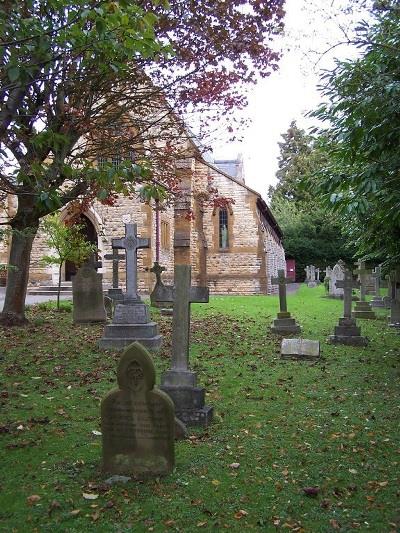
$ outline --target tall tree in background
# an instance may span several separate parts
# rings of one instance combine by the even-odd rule
[[[350,262],[354,252],[344,234],[342,220],[331,211],[325,207],[317,190],[317,179],[316,172],[325,163],[325,154],[316,147],[311,136],[292,122],[286,133],[282,135],[283,142],[279,143],[280,148],[279,169],[276,174],[278,181],[276,186],[269,189],[270,204],[276,218],[284,233],[283,244],[287,255],[296,259],[296,274],[299,279],[304,279],[304,269],[307,264],[313,264],[322,268],[329,264],[333,265],[339,258]]]
[[[283,0],[246,0],[182,2],[178,0],[167,1],[47,0],[7,0],[0,5],[0,193],[14,195],[19,199],[16,214],[6,222],[12,229],[10,264],[16,266],[9,273],[4,309],[0,321],[11,324],[24,321],[24,305],[28,279],[31,248],[41,218],[76,199],[89,201],[94,198],[111,203],[114,193],[133,194],[137,183],[155,183],[168,189],[176,189],[175,163],[186,135],[179,116],[188,111],[200,110],[203,119],[211,120],[213,116],[227,117],[234,109],[246,105],[244,86],[255,81],[257,74],[265,76],[277,67],[278,56],[271,48],[271,39],[282,30]],[[97,168],[92,162],[100,157],[104,163]],[[107,162],[111,158],[118,160],[118,166]]]
[[[349,229],[353,240],[357,245],[358,253],[366,258],[384,260],[388,267],[400,262],[400,50],[400,7],[397,0],[382,0],[374,3],[370,21],[361,23],[357,29],[355,43],[362,52],[358,59],[338,62],[335,69],[324,74],[322,92],[328,101],[312,114],[328,124],[319,130],[321,147],[326,155],[326,163],[320,170],[319,191],[336,210],[350,219]]]

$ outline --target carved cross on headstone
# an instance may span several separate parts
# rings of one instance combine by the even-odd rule
[[[358,275],[361,284],[360,287],[360,299],[361,301],[365,301],[366,293],[366,276],[371,273],[371,270],[366,268],[365,265],[365,261],[360,260],[355,263],[355,264],[359,268],[352,272]]]
[[[271,284],[279,285],[279,294],[280,308],[280,312],[287,312],[286,286],[287,283],[291,283],[293,281],[289,278],[285,278],[285,273],[283,269],[278,270],[278,277],[271,278]]]
[[[336,288],[344,288],[343,294],[344,304],[344,318],[351,318],[352,304],[352,288],[360,288],[360,282],[353,279],[353,275],[349,269],[345,269],[344,278],[343,280],[336,280]]]
[[[137,250],[140,248],[146,248],[150,247],[150,239],[137,237],[137,224],[125,224],[125,237],[123,238],[112,239],[112,247],[116,249],[125,249],[126,263],[126,294],[124,299],[126,302],[131,301],[141,301],[137,293]]]
[[[108,260],[112,260],[113,282],[113,288],[118,288],[119,286],[119,261],[123,260],[125,259],[125,255],[119,255],[118,250],[119,249],[113,248],[112,254],[108,254],[104,255],[104,259]]]
[[[167,270],[166,268],[162,266],[156,261],[157,262],[154,262],[153,266],[150,270],[150,272],[154,273],[156,277],[156,284],[159,285],[163,285],[163,283],[161,277],[162,272],[163,272]]]
[[[209,299],[209,289],[206,287],[199,287],[191,286],[191,267],[188,265],[175,265],[174,274],[174,287],[162,285],[159,291],[155,296],[155,301],[162,302],[173,302],[173,328],[172,351],[172,359],[171,366],[174,371],[188,371],[189,344],[190,322],[190,303],[208,303]]]

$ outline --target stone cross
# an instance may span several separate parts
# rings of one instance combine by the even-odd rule
[[[150,270],[150,272],[154,273],[156,277],[156,284],[159,285],[163,285],[163,283],[161,277],[162,272],[166,271],[167,269],[159,264],[158,262],[154,262],[153,266]]]
[[[379,296],[380,294],[380,290],[381,272],[381,268],[379,264],[378,266],[376,266],[373,273],[372,274],[373,279],[374,277],[375,283],[375,292],[376,296]]]
[[[126,261],[126,290],[125,301],[141,301],[137,293],[137,250],[140,248],[150,248],[150,239],[137,237],[137,224],[125,224],[125,237],[123,238],[112,239],[112,247],[116,249],[125,249]]]
[[[366,277],[369,273],[370,275],[371,270],[366,268],[365,265],[365,261],[360,260],[355,263],[355,265],[359,267],[353,273],[358,275],[361,283],[360,288],[360,299],[361,301],[365,301],[366,293]]]
[[[108,254],[104,255],[104,259],[108,260],[112,260],[113,282],[113,288],[118,288],[119,286],[119,261],[120,261],[125,259],[125,255],[120,255],[119,256],[117,248],[113,248],[112,254]]]
[[[320,279],[320,269],[318,268],[316,268],[316,281],[318,281],[319,283]]]
[[[310,273],[309,266],[305,266],[307,267],[304,269],[306,273],[306,280],[304,281],[309,281],[310,277]]]
[[[172,351],[172,359],[171,366],[173,371],[188,371],[189,344],[190,322],[190,303],[208,303],[209,299],[209,289],[206,287],[201,287],[191,286],[191,267],[188,265],[175,265],[174,274],[174,286],[159,286],[159,291],[155,296],[155,301],[162,302],[173,302],[173,328]]]
[[[291,283],[293,281],[289,278],[285,278],[285,273],[283,269],[278,270],[278,277],[271,278],[271,284],[279,285],[279,294],[280,308],[280,312],[287,312],[286,286],[287,283]]]
[[[344,306],[344,318],[351,318],[352,306],[352,288],[360,288],[360,282],[353,279],[352,273],[349,269],[345,269],[344,278],[343,280],[336,280],[336,288],[344,288],[343,294]]]
[[[328,265],[324,271],[327,278],[330,278],[331,276],[332,270],[333,269],[329,266]]]

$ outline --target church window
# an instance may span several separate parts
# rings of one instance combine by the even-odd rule
[[[121,165],[122,159],[120,155],[116,155],[112,157],[112,165],[116,170],[119,169],[120,165]]]
[[[161,245],[163,249],[169,249],[169,233],[170,235],[169,223],[164,221],[161,221]]]
[[[227,209],[220,209],[219,212],[219,245],[220,249],[225,249],[229,247],[228,230],[228,213]]]
[[[98,159],[98,168],[100,169],[104,169],[107,163],[107,158],[103,156],[99,156]]]

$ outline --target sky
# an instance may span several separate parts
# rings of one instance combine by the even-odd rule
[[[325,53],[333,43],[339,43],[343,38],[341,27],[347,26],[354,18],[338,16],[338,10],[341,6],[350,4],[352,0],[286,0],[285,37],[281,40],[284,54],[279,63],[279,70],[273,73],[267,78],[259,81],[249,94],[249,104],[245,114],[251,119],[251,124],[245,132],[241,143],[222,144],[213,144],[213,159],[234,159],[240,152],[243,157],[246,184],[266,198],[269,185],[276,183],[275,174],[278,168],[279,144],[282,135],[288,128],[293,119],[299,126],[306,129],[312,126],[312,120],[304,117],[306,112],[317,107],[322,100],[317,88],[320,68],[328,69],[333,66],[335,57],[343,58],[353,56],[354,52],[345,46],[337,46],[330,53]]]

